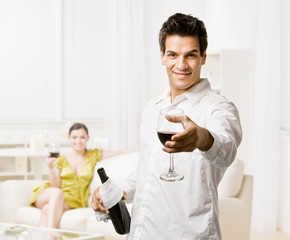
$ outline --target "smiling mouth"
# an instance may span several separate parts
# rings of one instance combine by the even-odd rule
[[[175,75],[183,77],[183,76],[187,76],[191,74],[191,72],[173,72]]]

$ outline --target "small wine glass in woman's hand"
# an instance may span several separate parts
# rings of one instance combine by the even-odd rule
[[[52,158],[56,158],[58,157],[60,153],[60,149],[59,144],[55,143],[51,143],[49,146],[49,156]]]
[[[175,108],[171,108],[169,109],[165,109],[160,111],[157,129],[157,133],[160,141],[165,146],[166,141],[171,141],[172,136],[184,130],[183,125],[185,121],[184,111],[181,109]],[[161,179],[168,182],[178,181],[183,180],[184,176],[180,174],[177,174],[174,169],[174,154],[169,152],[170,156],[170,164],[168,172],[160,175],[160,179]],[[172,122],[168,120],[167,116],[170,116],[178,119],[178,122]]]

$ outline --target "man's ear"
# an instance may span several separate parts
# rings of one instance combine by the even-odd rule
[[[164,60],[165,56],[162,51],[163,50],[160,50],[160,54],[161,60],[162,65],[165,65],[165,58]]]
[[[203,66],[206,62],[207,55],[205,50],[202,58],[202,64]]]

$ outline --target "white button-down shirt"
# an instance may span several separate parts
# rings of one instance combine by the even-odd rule
[[[218,220],[218,198],[217,187],[226,169],[232,162],[236,156],[237,148],[241,141],[241,128],[238,111],[234,105],[225,98],[211,90],[210,85],[207,79],[203,80],[183,94],[176,97],[172,105],[170,99],[169,92],[151,100],[146,106],[143,113],[140,137],[140,156],[137,171],[127,179],[127,188],[128,196],[134,196],[132,210],[131,228],[128,240],[180,240],[184,239],[201,240],[210,239],[218,240],[222,239]],[[163,147],[157,136],[157,124],[160,110],[173,106],[183,109],[187,116],[198,125],[209,130],[214,138],[214,143],[210,150],[203,152],[197,149],[189,153],[175,153],[175,171],[184,175],[184,180],[176,182],[165,182],[159,179],[160,173],[167,173],[169,166],[169,154],[161,150]]]

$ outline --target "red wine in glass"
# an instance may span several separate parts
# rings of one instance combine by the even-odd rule
[[[177,134],[177,132],[161,131],[159,131],[158,133],[157,131],[159,139],[161,143],[165,146],[166,141],[171,141],[172,136],[176,134]]]
[[[58,155],[61,153],[57,152],[50,152],[50,157],[56,158],[60,156]]]
[[[49,156],[53,158],[55,158],[59,157],[60,153],[60,147],[58,143],[52,143],[49,145],[49,149],[48,153],[49,151]]]
[[[170,141],[173,135],[183,131],[184,130],[183,125],[185,121],[185,117],[184,112],[182,109],[174,108],[167,108],[169,109],[164,109],[160,111],[159,116],[157,128],[157,134],[159,139],[161,143],[165,146],[166,141]],[[179,181],[183,180],[184,176],[181,174],[176,173],[174,169],[174,155],[175,154],[171,153],[169,154],[170,158],[170,163],[168,172],[160,175],[160,179],[164,181],[169,182]],[[171,119],[171,121],[168,120]]]

